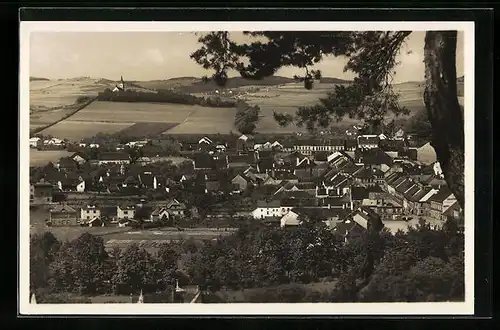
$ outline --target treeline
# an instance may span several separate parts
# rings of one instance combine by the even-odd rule
[[[103,238],[86,233],[73,240],[62,243],[49,232],[44,233],[32,235],[30,239],[30,291],[36,294],[37,302],[48,302],[54,300],[54,296],[60,296],[66,294],[77,294],[83,296],[102,294],[136,294],[142,289],[144,293],[169,291],[175,283],[175,279],[179,279],[179,283],[186,284],[187,280],[178,269],[177,262],[181,253],[185,253],[197,249],[196,244],[188,239],[184,243],[173,245],[163,244],[154,255],[134,243],[123,250],[116,248],[109,253],[105,250]]]
[[[326,295],[316,296],[320,301],[343,302],[373,302],[458,301],[464,299],[464,277],[463,236],[454,223],[450,222],[441,230],[434,230],[426,225],[419,226],[406,233],[399,232],[395,236],[386,232],[379,233],[368,232],[348,244],[344,243],[321,223],[314,224],[307,222],[294,230],[277,230],[271,229],[249,230],[240,230],[236,235],[220,239],[214,244],[205,246],[198,252],[192,255],[189,262],[188,273],[192,281],[209,290],[216,291],[222,288],[237,290],[260,287],[270,287],[290,283],[311,283],[325,278],[338,279],[336,286]],[[312,299],[303,288],[294,288],[295,292],[303,296],[304,302]],[[266,297],[254,298],[263,302],[269,302],[278,298]]]
[[[257,294],[251,298],[252,302],[286,302],[312,301],[335,302],[413,302],[462,301],[464,297],[464,236],[455,223],[449,222],[440,230],[435,230],[426,225],[420,225],[407,233],[367,232],[347,244],[321,222],[306,221],[294,230],[285,230],[249,225],[242,227],[236,234],[209,241],[200,246],[195,241],[189,240],[177,245],[162,245],[155,255],[136,245],[131,245],[123,250],[115,249],[109,253],[105,252],[103,240],[87,233],[72,241],[61,243],[52,234],[32,235],[30,243],[30,277],[31,291],[37,293],[37,299],[43,302],[44,296],[60,293],[76,293],[81,295],[138,293],[141,289],[145,292],[160,292],[170,289],[176,278],[183,284],[195,284],[212,293],[222,289],[237,290],[253,288],[267,288],[294,283],[298,286],[268,293],[257,290]],[[298,285],[324,280],[336,281],[335,286],[327,292],[313,294]]]
[[[180,93],[167,90],[160,90],[156,92],[142,92],[130,90],[124,91],[114,92],[110,89],[107,89],[103,92],[98,93],[98,101],[125,102],[144,102],[167,103],[193,105],[197,105],[207,107],[217,107],[230,108],[235,107],[237,102],[234,100],[225,100],[219,97],[197,97],[193,95]]]

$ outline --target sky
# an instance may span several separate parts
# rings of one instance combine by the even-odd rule
[[[205,71],[188,56],[199,47],[198,38],[193,32],[33,32],[30,36],[30,76],[59,79],[87,76],[94,78],[105,78],[118,80],[122,74],[125,80],[143,81],[148,80],[161,80],[178,77],[194,76],[199,77],[211,73]],[[425,32],[418,31],[412,33],[407,39],[398,59],[401,63],[396,70],[393,82],[418,81],[424,80],[424,72],[423,53]],[[346,60],[342,58],[328,57],[314,67],[322,71],[323,76],[345,79],[352,79],[352,73],[343,71]],[[463,75],[464,65],[463,54],[464,34],[459,31],[457,43],[457,76]],[[276,75],[290,77],[303,74],[300,69],[289,67],[279,69]],[[248,39],[240,32],[233,32],[231,38],[242,41]]]

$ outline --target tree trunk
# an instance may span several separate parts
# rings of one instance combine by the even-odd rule
[[[464,208],[464,121],[457,95],[456,58],[456,47],[457,31],[427,31],[425,38],[424,56],[425,68],[425,83],[424,100],[433,132],[431,144],[434,148],[448,186],[455,196],[459,204]]]

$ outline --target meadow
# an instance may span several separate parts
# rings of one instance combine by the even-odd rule
[[[41,133],[74,140],[94,136],[97,132],[110,133],[123,132],[130,135],[160,133],[176,135],[191,134],[208,134],[238,132],[234,125],[235,108],[212,108],[178,104],[111,102],[96,101],[66,119],[43,131]],[[299,106],[310,106],[318,103],[319,98],[324,97],[333,90],[335,83],[316,83],[311,90],[305,89],[302,83],[285,83],[277,84],[277,80],[253,84],[235,79],[230,87],[232,91],[244,92],[258,87],[258,92],[248,93],[244,96],[247,103],[260,106],[261,112],[256,132],[264,134],[306,132],[305,128],[299,128],[293,124],[282,128],[274,121],[273,112],[295,114]],[[74,109],[66,107],[47,110],[55,104],[73,102],[81,95],[93,95],[113,85],[113,81],[105,79],[76,78],[60,81],[52,81],[36,80],[31,82],[31,106],[40,108],[30,115],[30,128],[42,127],[55,122],[71,113]],[[406,82],[393,86],[400,95],[400,104],[410,109],[410,115],[397,118],[398,123],[404,124],[407,119],[424,108],[422,97],[424,86],[423,82]],[[147,90],[167,88],[191,88],[193,93],[211,91],[217,89],[210,84],[206,84],[201,88],[197,79],[189,77],[160,81],[134,82],[133,86]],[[342,128],[357,123],[356,119],[345,118],[336,125]],[[463,96],[459,100],[463,104]],[[44,106],[49,108],[41,110]]]
[[[65,150],[42,150],[30,149],[30,166],[43,166],[51,162],[56,162],[62,157],[66,157],[71,155],[72,153]]]
[[[66,119],[40,132],[45,135],[51,135],[60,138],[66,138],[71,141],[79,141],[84,138],[95,136],[98,132],[114,133],[123,130],[135,124],[133,123],[113,122],[77,121]]]

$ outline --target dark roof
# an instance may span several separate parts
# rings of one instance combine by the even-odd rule
[[[284,171],[280,172],[275,173],[274,178],[274,179],[279,180],[297,180],[298,178],[297,176],[290,172]]]
[[[429,199],[429,201],[432,201],[441,203],[452,194],[451,190],[446,186],[442,187],[441,188],[436,194],[432,195]]]
[[[406,142],[403,140],[398,140],[382,139],[384,140],[380,140],[379,147],[384,151],[403,151],[406,147]]]
[[[262,173],[267,171],[268,170],[272,170],[273,166],[273,159],[271,158],[263,158],[258,160],[257,164],[259,171],[260,172]]]
[[[400,183],[396,188],[395,186],[395,190],[400,193],[404,193],[406,191],[414,184],[413,180],[409,179],[410,178],[405,178],[405,180]]]
[[[314,156],[314,160],[317,161],[327,161],[328,153],[329,152],[323,151],[317,151],[319,152],[315,152]]]
[[[380,141],[378,136],[360,135],[362,136],[358,136],[358,144],[378,144],[379,142]]]
[[[374,173],[371,169],[367,168],[363,168],[354,175],[355,178],[362,179],[374,179],[375,177]]]
[[[75,161],[72,158],[68,157],[62,157],[64,158],[60,158],[58,162],[58,165],[63,168],[75,168],[77,165]]]
[[[344,209],[332,208],[334,209],[320,208],[303,208],[297,207],[299,208],[293,208],[291,211],[299,215],[310,217],[314,217],[314,220],[327,220],[328,218],[335,217],[342,218],[349,213]]]
[[[285,198],[281,200],[281,206],[288,207],[314,207],[318,205],[318,202],[316,198]]]
[[[389,165],[389,166],[393,164],[393,159],[386,153],[379,148],[374,148],[372,149],[364,150],[362,153],[362,160],[365,165],[377,165],[384,164]]]
[[[87,160],[90,158],[87,154],[81,151],[78,151],[74,153],[71,156],[71,158],[74,158],[75,156],[79,156],[84,159]]]
[[[99,160],[130,160],[130,156],[126,153],[120,152],[102,152],[99,157]]]
[[[197,168],[201,168],[210,169],[214,167],[214,161],[212,155],[211,155],[207,153],[200,152],[202,153],[196,153],[194,157],[194,161],[195,165],[193,165]]]
[[[353,186],[352,188],[351,186],[351,196],[352,200],[357,200],[357,201],[365,199],[369,197],[369,192],[366,188],[362,187]]]

